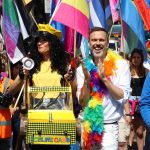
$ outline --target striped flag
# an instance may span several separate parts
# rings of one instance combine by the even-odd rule
[[[88,40],[86,38],[82,37],[81,46],[80,47],[81,53],[83,58],[88,58],[90,50],[89,49],[88,44]]]
[[[150,30],[150,6],[148,6],[148,2],[147,4],[145,0],[134,0],[134,2],[143,20],[147,30]]]
[[[62,42],[66,41],[65,40],[65,26],[59,22],[58,22],[54,20],[51,21],[53,22],[49,23],[56,29],[61,31],[62,33]],[[51,18],[56,8],[56,6],[57,6],[59,1],[57,0],[53,0],[51,5],[51,9],[50,16]]]
[[[3,31],[6,48],[7,53],[12,63],[15,63],[24,57],[25,53],[26,53],[24,49],[24,42],[23,40],[27,39],[32,32],[37,30],[37,27],[33,20],[29,15],[27,11],[24,6],[24,4],[22,0],[12,0],[6,1],[4,0],[3,3]]]
[[[18,19],[16,10],[12,0],[4,0],[2,4],[3,12],[3,23],[2,28],[4,36],[5,46],[6,44],[6,49],[8,56],[12,62],[13,63],[15,63],[24,57],[23,52],[24,54],[23,42],[22,37],[20,33],[20,28],[19,21]]]
[[[109,0],[110,4],[111,11],[112,15],[112,18],[114,23],[118,21],[119,21],[119,14],[117,8],[118,0]]]
[[[63,42],[65,46],[65,50],[70,54],[72,55],[74,54],[73,50],[74,52],[74,30],[72,28],[65,26],[59,22],[54,20],[51,22],[51,25],[58,30],[60,30],[62,33],[62,42]],[[56,8],[56,5],[57,7],[59,1],[57,0],[53,0],[52,3],[50,15],[51,13],[51,17],[53,13]]]
[[[22,0],[14,0],[15,7],[17,12],[18,20],[19,18],[19,23],[21,31],[21,33],[23,37],[24,40],[29,37],[32,33],[38,29],[36,24],[35,23],[33,19],[30,15],[26,9]]]
[[[122,39],[122,48],[124,48],[125,53],[130,54],[134,48],[138,48],[142,50],[145,57],[147,57],[146,51],[146,47],[145,36],[143,23],[141,18],[135,5],[133,1],[129,0],[121,0],[120,6],[121,8],[122,18],[122,26],[123,30]]]
[[[89,0],[88,2],[90,17],[90,28],[94,27],[95,26],[102,27],[106,29],[108,31],[110,30],[113,23],[112,18],[111,10],[110,9],[109,0],[101,1],[103,0]],[[83,58],[87,58],[88,57],[90,52],[89,53],[88,40],[83,37],[82,38],[81,43],[81,47],[80,47]]]
[[[88,6],[86,2],[86,0],[62,0],[60,4],[58,9],[57,10],[55,15],[54,16],[53,20],[60,22],[65,25],[71,28],[80,33],[87,38],[88,38],[89,22],[89,13]]]
[[[90,28],[91,28],[95,26],[101,27],[105,28],[108,32],[110,30],[113,23],[112,18],[112,16],[110,8],[109,0],[89,0],[89,4],[90,20]]]
[[[30,12],[32,9],[34,5],[33,6],[33,1],[31,0],[23,0],[23,1],[28,12]]]

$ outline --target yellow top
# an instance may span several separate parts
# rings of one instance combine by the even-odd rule
[[[60,82],[61,76],[62,75],[60,75],[56,72],[52,72],[51,69],[51,62],[49,61],[45,61],[41,63],[41,67],[40,72],[33,74],[32,82],[33,80],[33,86],[37,86],[41,87],[46,86],[61,86]],[[43,98],[56,98],[58,96],[59,92],[52,91],[45,93],[45,94]],[[36,93],[32,94],[33,97],[38,98],[42,98],[43,94],[42,92],[38,92],[40,93]]]

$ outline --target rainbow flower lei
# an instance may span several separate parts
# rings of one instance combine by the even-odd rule
[[[100,79],[98,72],[98,68],[95,65],[91,57],[85,59],[84,62],[87,68],[90,73],[91,78],[90,79],[90,96],[89,101],[87,107],[85,107],[83,121],[83,129],[84,129],[83,133],[83,137],[84,143],[83,148],[87,150],[90,150],[93,144],[100,143],[102,142],[102,140],[104,129],[104,123],[103,125],[104,120],[103,111],[103,107],[102,105],[104,96],[107,95],[107,89],[104,84]],[[110,50],[108,50],[106,59],[104,61],[104,65],[105,75],[109,80],[109,76],[113,75],[115,70],[117,69],[116,66],[116,60],[121,59],[123,58]]]

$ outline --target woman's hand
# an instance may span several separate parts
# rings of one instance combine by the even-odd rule
[[[27,78],[29,74],[29,70],[26,69],[22,67],[22,68],[19,69],[19,78],[23,80],[23,79]]]
[[[73,80],[74,80],[75,75],[75,71],[73,70],[69,67],[69,68],[67,72],[64,76],[65,80],[69,82]]]
[[[15,107],[15,108],[10,105],[9,107],[11,115],[12,117],[16,111],[19,110],[19,107]]]

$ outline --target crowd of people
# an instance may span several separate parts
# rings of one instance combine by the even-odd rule
[[[80,132],[77,136],[78,145],[78,149],[87,150],[122,150],[133,149],[133,143],[136,137],[137,146],[138,150],[144,150],[144,146],[148,146],[148,142],[145,142],[144,134],[146,129],[147,136],[146,141],[150,139],[149,131],[150,125],[150,119],[149,115],[150,107],[150,91],[150,75],[147,69],[143,67],[144,57],[141,49],[135,48],[129,57],[129,60],[125,59],[121,56],[109,48],[109,36],[106,30],[100,27],[95,27],[90,30],[88,42],[90,53],[89,57],[84,59],[80,56],[77,56],[76,63],[74,68],[71,67],[70,62],[71,59],[69,55],[65,50],[61,40],[61,32],[57,30],[48,24],[39,24],[37,33],[32,38],[32,48],[30,57],[34,62],[34,67],[30,70],[23,68],[21,62],[11,66],[12,73],[8,77],[1,74],[0,79],[1,83],[0,88],[1,93],[0,102],[0,150],[14,150],[18,149],[21,109],[22,98],[20,98],[19,104],[14,109],[13,105],[16,100],[16,96],[24,83],[26,77],[29,81],[29,85],[42,87],[45,86],[71,86],[74,106],[74,111],[76,119],[81,120],[76,124],[80,124]],[[65,96],[62,97],[59,92],[52,92],[50,93],[41,93],[33,94],[31,102],[33,109],[65,109]],[[66,146],[34,145],[26,146],[26,149],[67,149],[77,149],[77,146],[73,145],[70,147]],[[0,64],[0,72],[2,73],[2,64]],[[6,86],[6,79],[10,79]],[[9,98],[6,106],[5,100]]]

